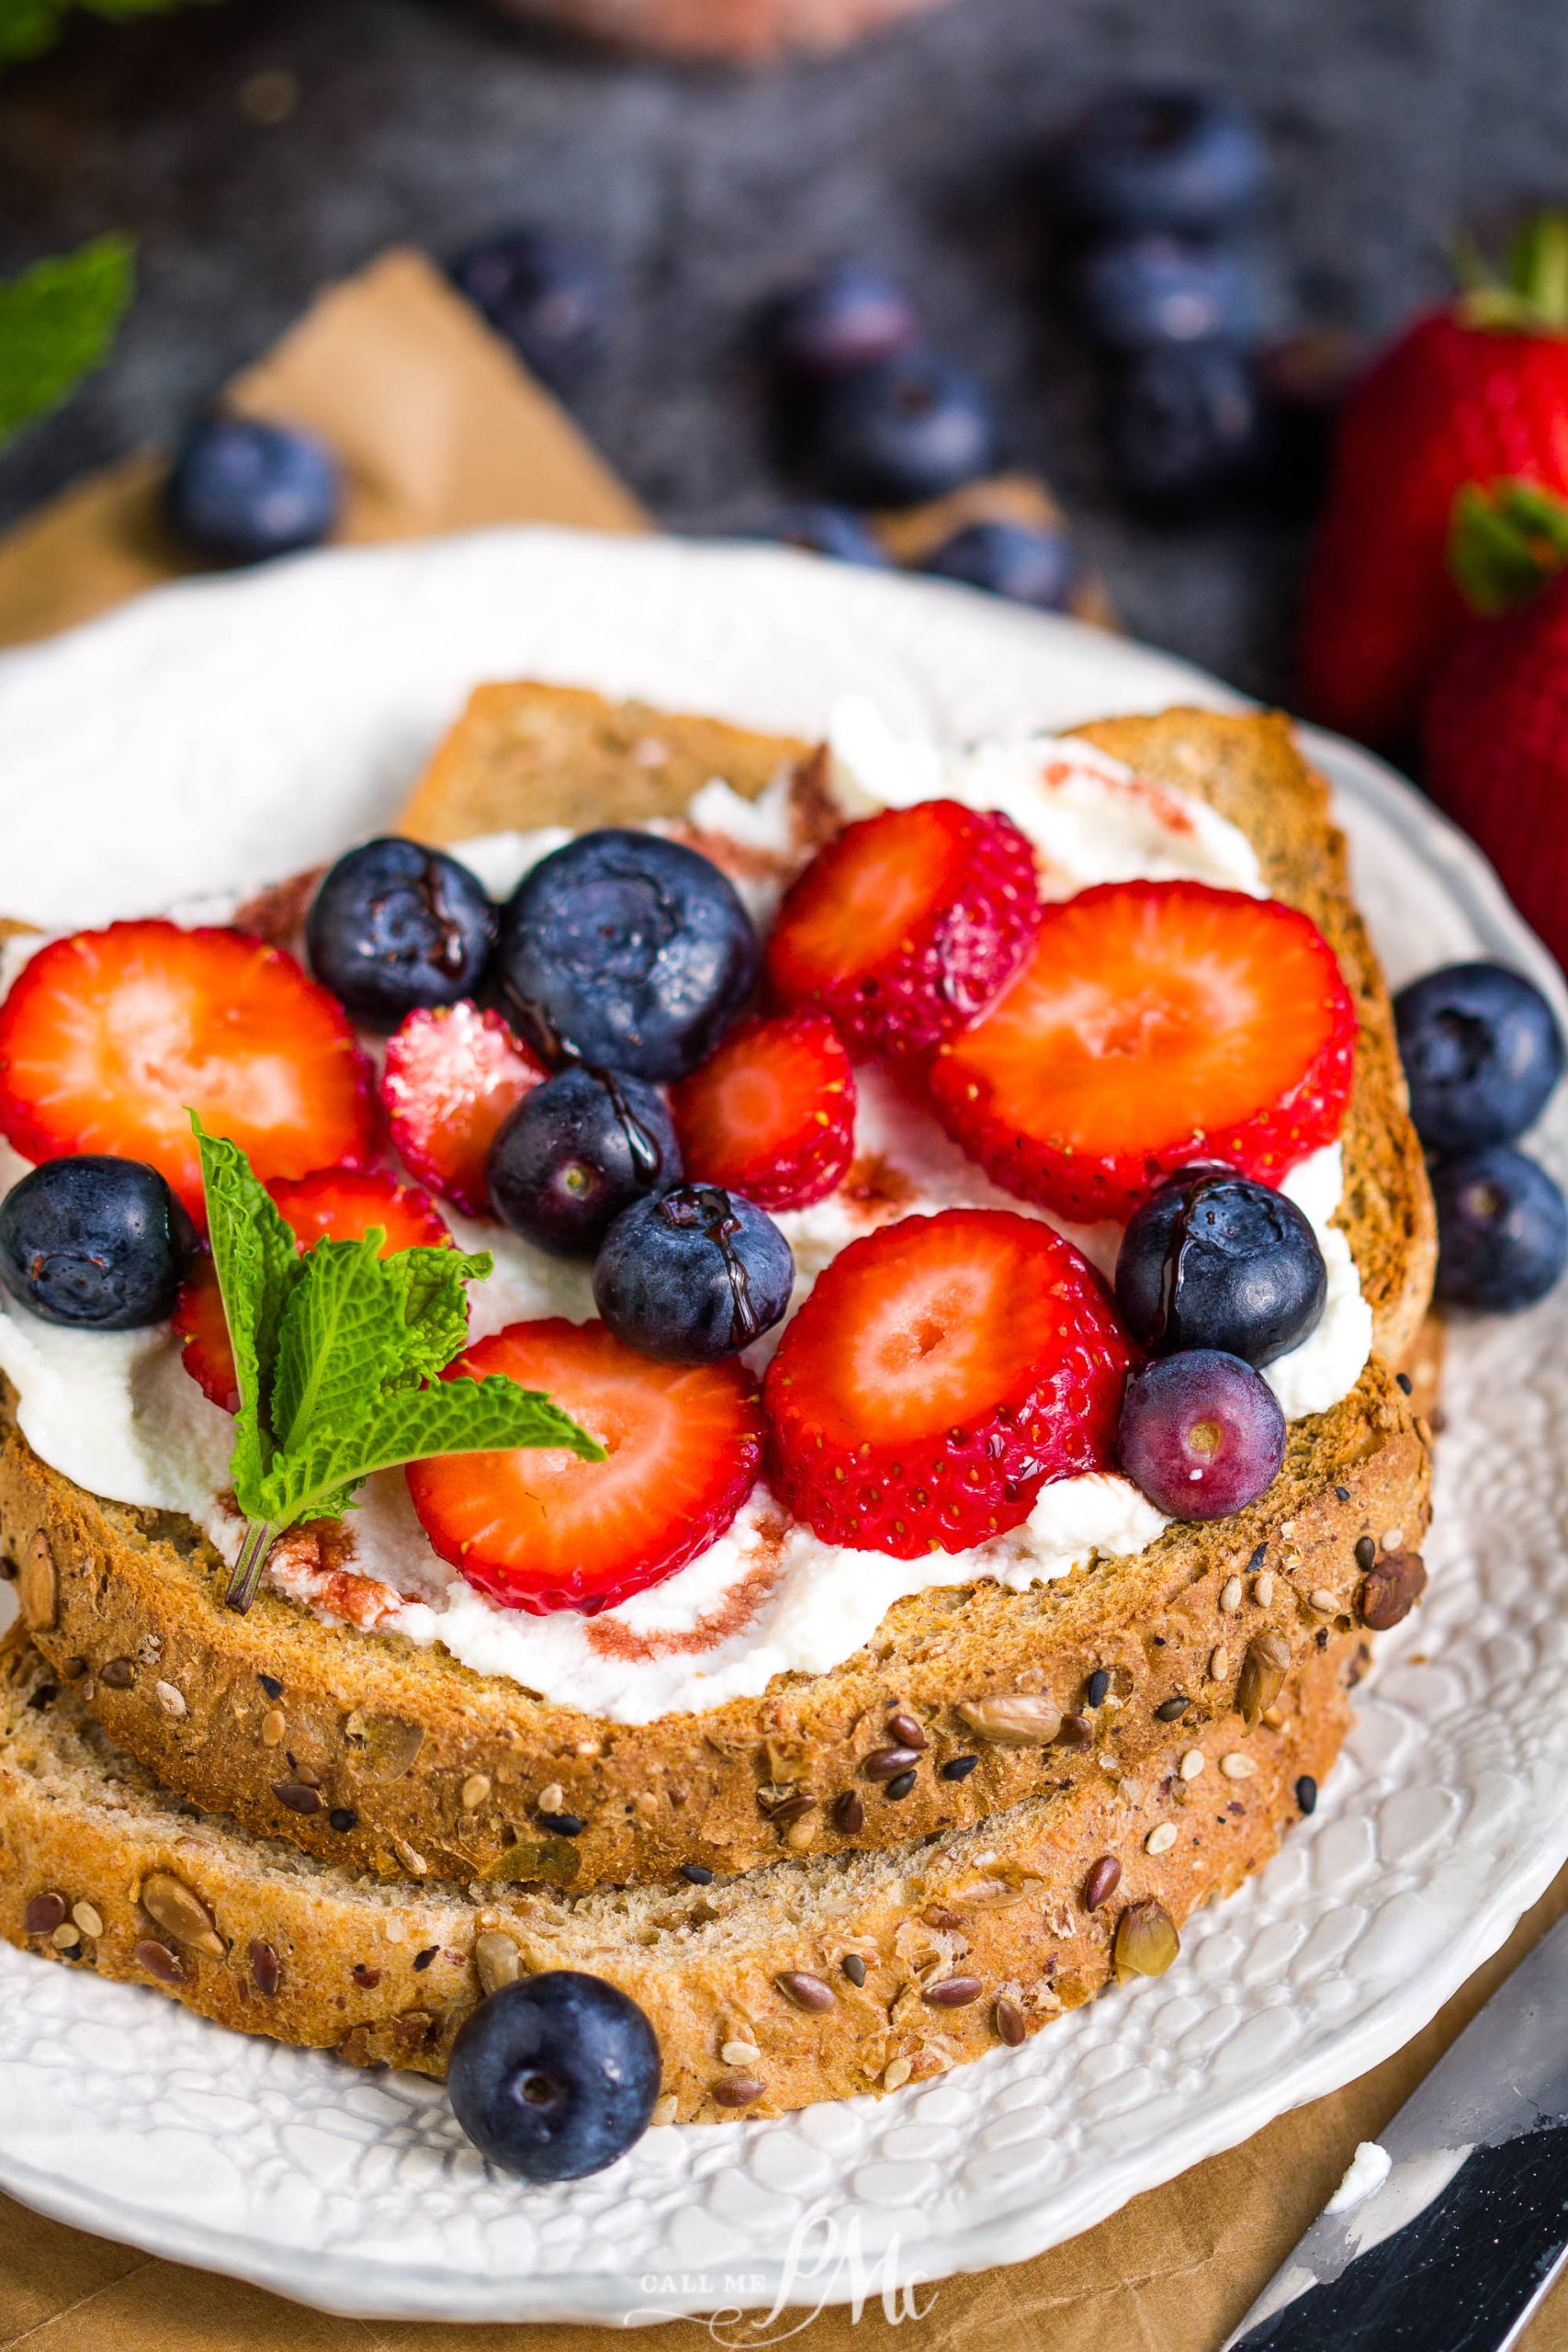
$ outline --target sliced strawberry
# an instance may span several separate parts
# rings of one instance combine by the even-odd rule
[[[212,1402],[230,1413],[238,1412],[240,1401],[232,1349],[217,1272],[210,1256],[204,1250],[194,1261],[179,1293],[173,1319],[173,1330],[183,1340],[182,1366]]]
[[[389,1042],[380,1090],[392,1136],[406,1165],[419,1180],[470,1215],[483,1215],[490,1207],[485,1159],[493,1136],[516,1102],[546,1075],[545,1067],[497,1013],[463,1001],[450,1007],[416,1010],[408,1015]]]
[[[359,1165],[373,1147],[369,1069],[341,1007],[288,954],[237,932],[139,920],[53,941],[27,964],[0,1009],[0,1134],[34,1162],[79,1152],[105,1152],[148,1161],[158,1168],[197,1219],[204,1209],[199,1161],[188,1115],[194,1108],[208,1129],[242,1146],[259,1177],[297,1176],[326,1162]]]
[[[385,1231],[382,1257],[410,1247],[451,1245],[452,1234],[427,1194],[417,1186],[403,1184],[386,1173],[327,1167],[298,1180],[274,1182],[266,1187],[276,1207],[307,1252],[319,1238],[358,1239],[378,1226]]]
[[[854,1072],[843,1043],[825,1013],[799,1012],[744,1023],[729,1032],[709,1060],[671,1090],[671,1104],[687,1177],[739,1192],[769,1212],[802,1207],[825,1196],[841,1182],[852,1160],[855,1099]]]
[[[384,1228],[382,1257],[412,1246],[451,1246],[452,1235],[425,1193],[414,1186],[400,1184],[389,1176],[333,1167],[296,1180],[276,1180],[266,1189],[305,1252],[321,1238],[361,1239],[374,1226]],[[173,1319],[173,1329],[185,1340],[183,1365],[211,1400],[229,1411],[236,1411],[239,1400],[231,1347],[219,1284],[211,1259],[203,1252],[182,1286]]]
[[[1081,1255],[1041,1220],[1004,1210],[956,1209],[902,1220],[851,1243],[825,1271],[784,1337],[764,1380],[772,1486],[791,1510],[826,1541],[915,1558],[931,1550],[961,1551],[1022,1522],[1045,1483],[1074,1472],[1111,1469],[1123,1381],[1133,1355],[1100,1281]]]
[[[1306,916],[1281,904],[1189,881],[1134,882],[1097,887],[1044,910],[1032,954],[1005,994],[971,1028],[939,1049],[929,1069],[932,1101],[948,1131],[1001,1187],[1073,1219],[1126,1218],[1165,1174],[1196,1159],[1224,1161],[1249,1177],[1276,1185],[1295,1163],[1338,1136],[1351,1086],[1357,1013],[1331,949]]]
[[[766,978],[774,998],[784,1006],[818,1008],[830,1015],[855,1057],[928,1047],[986,1007],[1023,959],[1038,917],[1034,856],[1027,838],[1007,819],[940,798],[882,813],[846,827],[827,844],[785,895],[765,953]]]
[[[725,1532],[752,1488],[761,1459],[761,1416],[754,1384],[736,1360],[697,1367],[654,1362],[619,1342],[602,1324],[550,1319],[517,1323],[470,1346],[443,1376],[505,1374],[527,1388],[544,1390],[608,1449],[608,1460],[587,1464],[564,1449],[524,1450],[441,1458],[410,1464],[405,1474],[416,1512],[436,1553],[500,1605],[542,1615],[567,1607],[590,1616],[668,1577]]]

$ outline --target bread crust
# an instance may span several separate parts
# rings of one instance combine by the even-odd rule
[[[791,1863],[712,1889],[599,1894],[581,1901],[364,1882],[183,1806],[105,1742],[75,1695],[22,1640],[0,1646],[0,1936],[47,1959],[153,1988],[221,2024],[347,2057],[440,2075],[456,2030],[484,1991],[517,1973],[576,1966],[619,1983],[649,2014],[662,2050],[661,2120],[723,2122],[925,2079],[1034,2030],[1110,1983],[1119,1925],[1130,1907],[1156,1900],[1178,1927],[1197,1905],[1227,1894],[1268,1860],[1330,1768],[1350,1715],[1345,1690],[1366,1657],[1360,1636],[1321,1630],[1302,1642],[1269,1722],[1171,1724],[1138,1785],[1108,1772],[1046,1792],[979,1827],[860,1860]],[[1088,1872],[1105,1856],[1120,1865],[1117,1883],[1094,1911],[1086,1906]],[[1169,1848],[1149,1854],[1149,1835],[1169,1825]],[[844,1973],[846,1956],[864,1963],[862,1984]],[[1184,1778],[1180,1761],[1196,1753],[1204,1767]]]
[[[190,1523],[98,1501],[44,1466],[11,1424],[0,1442],[0,1529],[19,1565],[27,1622],[59,1670],[73,1668],[107,1732],[177,1791],[357,1872],[591,1886],[666,1879],[686,1865],[723,1872],[933,1834],[1025,1801],[1047,1770],[1084,1777],[1101,1751],[1138,1770],[1161,1706],[1184,1694],[1208,1716],[1232,1702],[1246,1636],[1298,1628],[1316,1595],[1353,1617],[1363,1575],[1356,1546],[1416,1547],[1428,1516],[1426,1439],[1384,1363],[1373,1359],[1349,1399],[1292,1430],[1286,1469],[1263,1503],[1224,1523],[1173,1528],[1145,1554],[1019,1594],[988,1585],[938,1589],[897,1603],[870,1645],[827,1675],[778,1678],[761,1696],[642,1726],[620,1725],[536,1697],[392,1637],[333,1628],[265,1593],[243,1620],[220,1606],[224,1568]],[[1373,1311],[1379,1344],[1396,1364],[1411,1346],[1430,1287],[1433,1225],[1422,1159],[1407,1117],[1385,989],[1348,890],[1344,842],[1329,821],[1327,787],[1302,760],[1287,720],[1179,710],[1081,730],[1150,776],[1203,797],[1254,840],[1269,886],[1320,922],[1356,991],[1361,1020],[1342,1215]],[[434,759],[402,821],[436,841],[512,825],[620,820],[676,812],[714,773],[752,796],[803,746],[564,688],[481,687]],[[1087,1728],[1081,1747],[1014,1747],[979,1739],[956,1709],[979,1698],[1020,1691],[1044,1698]],[[924,1736],[909,1792],[897,1801],[863,1770],[897,1711],[912,1713]],[[569,1839],[538,1820],[544,1790],[584,1826]],[[1111,1673],[1119,1707],[1085,1712],[1090,1677]],[[1233,1577],[1246,1586],[1240,1611],[1220,1607]],[[944,1780],[943,1766],[977,1755],[966,1780]]]
[[[779,1678],[764,1696],[630,1726],[581,1713],[391,1636],[333,1628],[265,1590],[243,1618],[222,1606],[228,1569],[190,1523],[101,1501],[49,1469],[11,1426],[0,1447],[0,1520],[17,1564],[24,1621],[58,1671],[73,1673],[104,1728],[175,1792],[354,1871],[499,1883],[528,1878],[572,1888],[667,1878],[687,1865],[729,1874],[797,1854],[894,1844],[977,1820],[1036,1793],[1043,1775],[1092,1780],[1103,1755],[1134,1773],[1163,1732],[1158,1711],[1185,1695],[1193,1723],[1230,1713],[1252,1642],[1357,1618],[1369,1557],[1417,1551],[1428,1519],[1427,1450],[1394,1378],[1374,1362],[1342,1405],[1292,1429],[1285,1467],[1265,1500],[1224,1521],[1174,1526],[1144,1553],[1015,1594],[990,1584],[932,1589],[897,1602],[869,1645],[826,1675]],[[1067,1720],[1050,1747],[1005,1746],[978,1736],[960,1708],[998,1693],[1043,1697]],[[864,1770],[899,1712],[921,1727],[913,1788],[899,1801]],[[549,1807],[584,1824],[570,1839],[540,1824],[540,1792],[555,1784]],[[1108,1674],[1106,1702],[1090,1709],[1089,1678]],[[976,1756],[965,1779],[943,1778],[943,1766]]]

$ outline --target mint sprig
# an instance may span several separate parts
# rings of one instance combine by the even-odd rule
[[[38,264],[0,285],[0,446],[27,424],[60,405],[80,379],[102,362],[130,299],[134,285],[133,247],[129,238],[111,233]]]
[[[567,1447],[586,1462],[604,1459],[604,1449],[545,1395],[500,1375],[437,1379],[467,1340],[466,1283],[491,1272],[489,1254],[416,1246],[381,1258],[384,1232],[375,1227],[359,1241],[321,1240],[301,1257],[293,1235],[236,1144],[206,1135],[195,1113],[213,1259],[229,1327],[239,1396],[231,1476],[247,1527],[226,1599],[240,1611],[251,1606],[269,1551],[280,1533],[303,1521],[343,1516],[371,1473],[434,1456],[525,1447]]]

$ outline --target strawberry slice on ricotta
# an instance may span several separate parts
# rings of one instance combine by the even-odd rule
[[[516,1323],[469,1346],[443,1376],[506,1374],[526,1389],[542,1390],[607,1449],[605,1460],[588,1464],[564,1449],[532,1449],[446,1457],[411,1464],[405,1474],[414,1510],[435,1552],[501,1607],[544,1614],[566,1608],[592,1616],[671,1575],[727,1531],[757,1480],[761,1456],[761,1414],[755,1382],[737,1359],[699,1366],[656,1362],[619,1342],[601,1323],[550,1318]]]
[[[152,920],[119,922],[51,942],[28,962],[0,1008],[0,1132],[19,1154],[36,1162],[77,1153],[106,1153],[141,1160],[158,1168],[198,1223],[205,1219],[200,1162],[189,1116],[196,1110],[207,1130],[240,1144],[261,1180],[298,1177],[327,1162],[361,1166],[374,1148],[374,1114],[368,1066],[342,1008],[286,952],[234,931]]]

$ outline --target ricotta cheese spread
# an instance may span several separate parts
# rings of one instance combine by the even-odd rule
[[[276,1589],[327,1619],[444,1646],[461,1662],[591,1713],[635,1724],[760,1693],[777,1674],[829,1671],[866,1643],[899,1600],[930,1587],[990,1579],[1014,1590],[1145,1548],[1168,1522],[1128,1479],[1107,1472],[1066,1477],[1045,1487],[1023,1524],[971,1550],[909,1560],[823,1543],[759,1485],[728,1530],[672,1577],[594,1617],[506,1611],[476,1591],[434,1554],[414,1515],[400,1471],[375,1476],[341,1528],[295,1531],[276,1545],[266,1572]],[[829,735],[831,797],[845,817],[942,795],[1009,815],[1038,848],[1044,891],[1061,897],[1104,880],[1190,877],[1261,895],[1258,860],[1242,831],[1196,797],[1150,784],[1108,756],[1073,740],[1035,737],[954,751],[896,737],[872,704],[854,696],[836,709]],[[0,1365],[19,1393],[19,1425],[39,1455],[80,1485],[109,1498],[183,1513],[203,1525],[225,1557],[234,1558],[243,1529],[225,1496],[233,1424],[185,1374],[168,1327],[116,1335],[66,1330],[0,1300]],[[824,1201],[777,1218],[795,1254],[795,1310],[837,1252],[858,1235],[898,1216],[965,1204],[1041,1214],[995,1187],[943,1134],[900,1072],[874,1064],[859,1070],[854,1161],[843,1184]],[[1342,1188],[1337,1144],[1299,1163],[1281,1185],[1312,1223],[1328,1270],[1327,1303],[1316,1329],[1265,1372],[1289,1419],[1330,1408],[1356,1384],[1371,1347],[1371,1317],[1346,1237],[1332,1223]],[[795,784],[785,775],[752,803],[716,779],[698,791],[675,832],[716,857],[763,926],[811,847]],[[469,1289],[475,1338],[525,1317],[593,1315],[590,1268],[547,1256],[502,1227],[443,1210],[460,1245],[492,1253],[492,1276]],[[569,836],[557,829],[485,836],[456,850],[497,897]],[[1121,1228],[1058,1227],[1106,1275],[1113,1270]],[[35,942],[6,941],[0,983],[7,987]],[[0,1144],[0,1192],[27,1166]],[[760,1374],[778,1340],[774,1330],[746,1355]]]

